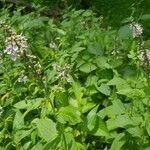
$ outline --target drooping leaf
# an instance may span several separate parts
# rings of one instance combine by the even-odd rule
[[[110,150],[121,150],[122,146],[125,144],[124,133],[119,133],[121,134],[118,134],[116,138],[114,140],[111,146]]]
[[[97,111],[98,107],[96,107],[92,109],[87,116],[87,126],[89,133],[97,136],[107,136],[109,135],[105,122],[97,115]]]
[[[18,144],[19,144],[20,141],[27,136],[29,136],[31,133],[33,129],[29,129],[31,130],[20,130],[16,131],[16,133],[14,135],[14,142]]]
[[[31,111],[38,108],[40,106],[43,99],[44,98],[37,98],[35,102],[32,106],[28,107],[24,114],[23,115],[24,117]]]

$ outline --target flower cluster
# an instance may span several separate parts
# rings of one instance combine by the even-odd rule
[[[146,49],[142,51],[141,50],[138,56],[139,60],[141,65],[145,67],[149,67],[150,66],[146,66],[150,64],[146,64],[150,62],[150,50],[148,49]]]
[[[61,80],[66,80],[68,76],[68,72],[70,68],[66,63],[64,66],[65,67],[62,67],[57,64],[53,64],[53,68],[57,73],[58,74],[57,78]]]
[[[27,48],[28,48],[27,41],[27,40],[22,34],[18,35],[16,32],[12,31],[11,27],[7,25],[3,22],[1,22],[0,25],[0,27],[4,28],[4,30],[5,30],[7,34],[5,42],[6,48],[4,51],[4,53],[5,53],[11,56],[12,60],[14,60],[14,62],[17,58],[18,57],[22,56],[22,55],[26,54]]]
[[[142,26],[138,23],[133,22],[130,26],[130,27],[132,31],[133,38],[136,38],[142,35],[143,31],[143,30]]]
[[[57,49],[57,45],[53,42],[52,42],[50,43],[49,44],[49,48],[53,49]]]
[[[28,79],[26,75],[22,74],[21,75],[18,79],[18,82],[22,83],[26,83]]]

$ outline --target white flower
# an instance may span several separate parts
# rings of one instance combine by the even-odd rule
[[[150,50],[148,49],[143,50],[145,51],[140,51],[139,56],[138,54],[138,58],[139,60],[141,65],[145,67],[150,67],[146,65],[148,65],[147,62],[147,60],[149,64],[150,60]]]
[[[13,42],[13,43],[8,45],[4,51],[4,53],[5,53],[11,56],[11,57],[14,62],[17,58],[18,49],[19,49],[15,42]]]
[[[53,49],[56,49],[57,47],[55,43],[54,42],[50,42],[52,43],[49,43],[49,47]]]
[[[18,79],[18,82],[23,83],[21,82],[26,83],[28,79],[26,78],[28,77],[22,74]]]
[[[130,27],[132,31],[133,38],[139,37],[143,32],[143,28],[142,27],[139,23],[135,23],[133,22],[130,26]]]
[[[2,107],[0,105],[0,117],[4,111]]]
[[[7,36],[5,41],[6,49],[4,50],[4,54],[5,53],[11,56],[11,57],[14,62],[17,58],[18,57],[19,57],[25,54],[27,50],[28,47],[27,40],[22,34],[18,35],[17,34],[16,32],[12,31],[10,27],[8,25],[8,27],[7,31],[9,36]]]

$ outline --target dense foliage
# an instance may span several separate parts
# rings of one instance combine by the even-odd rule
[[[143,27],[150,21],[150,14],[135,15],[136,11],[132,10],[131,15],[123,20],[121,26],[116,29],[110,27],[104,28],[104,23],[106,18],[99,17],[91,10],[78,10],[66,8],[62,17],[53,19],[46,16],[41,16],[40,11],[35,13],[33,12],[24,14],[22,9],[18,9],[11,11],[5,8],[0,10],[0,51],[0,134],[0,150],[62,150],[150,150],[150,87],[149,72],[150,66],[149,62],[150,58],[150,53],[149,48],[150,44],[148,36],[145,36]]]

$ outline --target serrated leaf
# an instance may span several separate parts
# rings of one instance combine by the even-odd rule
[[[59,111],[58,112],[57,118],[59,122],[66,124],[64,123],[69,122],[69,124],[74,125],[81,122],[82,121],[80,117],[81,115],[80,111],[75,107],[69,106],[65,107],[61,107]]]
[[[79,70],[85,73],[89,73],[93,71],[97,68],[94,64],[90,63],[85,63],[79,67]]]
[[[38,133],[39,136],[46,141],[49,142],[55,139],[57,136],[56,123],[54,123],[51,119],[45,118],[41,119],[38,119],[36,122]]]
[[[102,57],[103,53],[103,48],[100,43],[90,43],[88,46],[88,52],[91,54],[97,55],[101,55]]]

